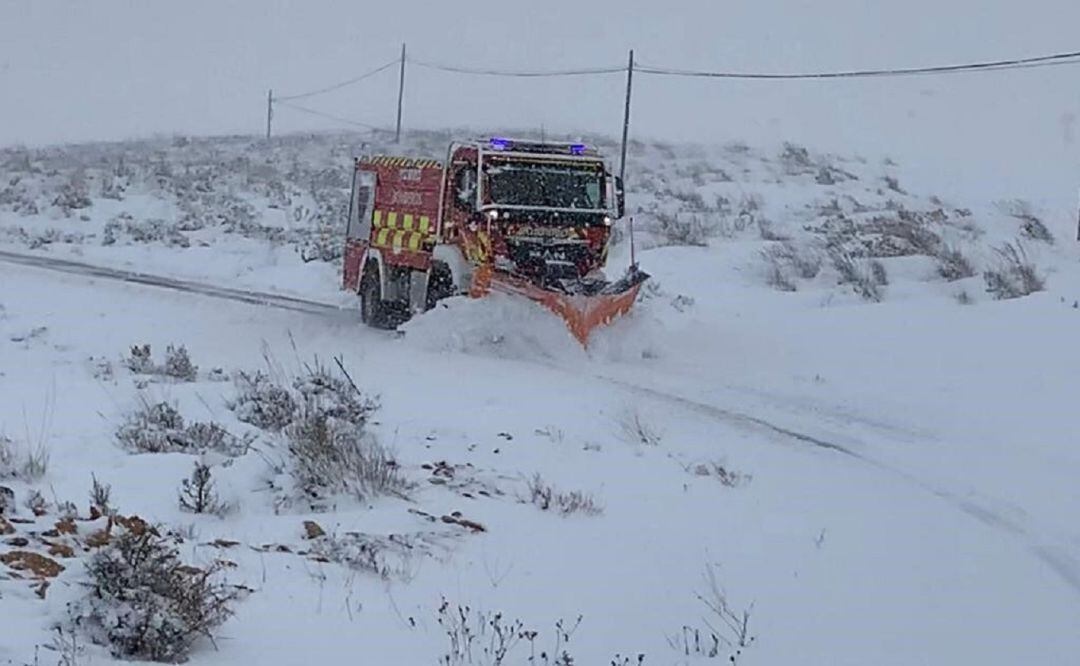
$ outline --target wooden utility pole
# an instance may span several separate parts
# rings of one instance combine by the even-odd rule
[[[406,57],[406,44],[402,42],[400,63],[399,86],[399,90],[397,106],[397,116],[395,138],[395,143],[399,143],[401,135],[403,98],[405,79]]]
[[[627,71],[627,79],[622,137],[620,168],[619,173],[620,181],[624,181],[625,175],[628,135],[630,120],[632,82],[634,66],[634,52],[631,48],[629,52],[629,57]]]
[[[267,106],[266,129],[266,138],[268,141],[271,137],[271,129],[273,109],[273,100],[272,89],[268,90]]]

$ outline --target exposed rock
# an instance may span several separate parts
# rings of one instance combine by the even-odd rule
[[[14,491],[6,486],[0,486],[0,515],[13,513],[16,507]]]
[[[15,529],[13,525],[1,516],[0,517],[0,535],[9,535],[15,533]]]
[[[311,521],[304,521],[305,538],[310,539],[315,539],[324,536],[325,532],[318,523]]]
[[[454,515],[443,515],[441,519],[443,523],[459,525],[475,532],[487,532],[486,528],[481,524],[477,522],[463,518],[459,512],[454,512]]]
[[[36,578],[54,578],[66,568],[57,562],[45,556],[30,551],[16,550],[0,555],[0,561],[15,571],[31,572]]]
[[[77,534],[77,527],[74,518],[65,518],[55,523],[55,528],[58,533],[64,535],[72,535]]]
[[[73,547],[64,543],[52,542],[46,542],[49,547],[48,553],[52,556],[62,558],[71,558],[75,556],[75,552]]]

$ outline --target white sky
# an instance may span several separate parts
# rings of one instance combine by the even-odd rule
[[[332,84],[394,58],[404,40],[414,57],[475,66],[551,68],[625,63],[627,48],[635,47],[640,63],[752,71],[929,65],[1080,49],[1080,4],[1072,0],[714,0],[653,2],[602,0],[567,2],[361,0],[292,2],[268,0],[0,0],[0,145],[122,138],[160,133],[261,133],[268,87],[283,95]],[[1080,66],[961,77],[790,83],[637,79],[632,132],[642,138],[717,141],[740,138],[751,142],[797,140],[823,150],[893,156],[942,191],[992,189],[1059,201],[1073,201],[1080,177],[1075,124],[1080,111]],[[623,77],[546,80],[497,80],[433,73],[413,67],[408,72],[405,115],[406,127],[517,126],[618,133],[622,110]],[[390,70],[355,87],[302,102],[320,110],[380,125],[393,124],[397,73]],[[275,119],[275,131],[327,128],[332,125],[280,108]]]

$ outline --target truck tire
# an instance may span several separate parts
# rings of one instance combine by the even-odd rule
[[[379,271],[377,264],[369,264],[364,271],[359,290],[361,301],[361,319],[367,325],[376,328],[386,328],[388,319],[386,304],[381,298],[380,280]]]
[[[432,265],[430,276],[428,282],[427,298],[426,307],[429,310],[435,307],[436,303],[441,300],[454,295],[455,289],[452,273],[448,265],[440,261],[435,261]]]

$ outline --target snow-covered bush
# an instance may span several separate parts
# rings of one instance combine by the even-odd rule
[[[298,407],[292,393],[289,389],[274,381],[266,374],[260,371],[249,373],[240,370],[234,377],[234,383],[238,393],[237,397],[228,403],[228,407],[233,410],[238,420],[265,430],[279,431],[292,422],[296,415]]]
[[[135,243],[146,243],[159,242],[168,247],[190,248],[190,240],[179,229],[177,223],[171,223],[159,218],[153,218],[137,221],[129,213],[122,213],[106,223],[103,232],[102,245],[114,245],[123,235]]]
[[[70,215],[72,211],[90,207],[92,202],[89,196],[89,191],[84,174],[80,170],[72,173],[68,180],[61,185],[57,194],[52,203],[63,211],[65,215]]]
[[[1008,243],[994,250],[998,258],[997,266],[984,272],[983,276],[987,285],[987,291],[999,300],[1018,298],[1043,290],[1045,286],[1044,278],[1039,274],[1036,266],[1028,257],[1023,245],[1018,242],[1016,244]]]
[[[164,364],[159,366],[154,362],[150,344],[132,346],[127,357],[123,361],[124,365],[133,372],[139,374],[163,376],[186,382],[191,382],[197,380],[198,368],[192,362],[188,351],[184,345],[167,345]]]
[[[308,407],[308,413],[315,412],[360,427],[366,424],[369,417],[378,407],[377,401],[363,394],[347,374],[342,366],[338,364],[339,371],[335,372],[317,360],[311,365],[306,365],[303,372],[294,379],[293,387],[299,394],[299,402]]]
[[[173,663],[184,661],[198,638],[207,637],[233,614],[233,607],[238,598],[237,590],[221,581],[222,565],[213,564],[201,569],[185,565],[171,541],[159,535],[157,530],[149,526],[138,529],[123,530],[91,558],[87,565],[90,593],[71,607],[74,624],[86,632],[94,642],[108,646],[114,657]]]
[[[177,346],[169,345],[166,350],[165,359],[163,370],[164,374],[179,380],[189,382],[194,381],[197,377],[198,368],[191,361],[188,351],[184,345]]]
[[[140,408],[128,414],[116,432],[117,439],[124,448],[137,453],[160,453],[169,452],[198,453],[212,451],[231,456],[243,455],[251,446],[252,436],[238,437],[229,433],[222,425],[212,422],[198,422],[187,424],[177,409],[166,402],[143,403]]]
[[[181,510],[198,514],[210,513],[215,514],[223,514],[227,507],[219,498],[214,487],[210,466],[197,461],[195,465],[190,478],[182,480],[181,487],[178,494],[178,502]]]

